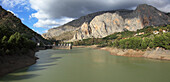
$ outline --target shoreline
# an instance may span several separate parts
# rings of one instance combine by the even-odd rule
[[[140,50],[126,49],[119,49],[111,47],[98,47],[98,45],[92,45],[90,46],[73,46],[73,48],[76,47],[81,48],[79,47],[84,48],[90,48],[104,50],[110,52],[110,55],[122,56],[131,57],[142,57],[151,59],[166,60],[170,60],[170,50],[166,50],[162,48],[159,48],[159,47],[155,49],[149,49],[144,51]]]
[[[37,52],[40,50],[44,50],[44,48],[37,48],[33,50],[28,50],[28,53],[23,55],[18,55],[10,56],[6,56],[0,57],[0,65],[1,63],[0,68],[0,78],[1,78],[6,75],[8,74],[16,71],[23,68],[28,67],[36,63],[36,60],[40,58],[37,58],[35,55],[36,51]]]
[[[104,50],[110,52],[110,55],[120,56],[133,57],[141,57],[153,59],[164,60],[170,60],[170,50],[165,50],[161,48],[147,50],[145,51],[129,49],[119,49],[111,47],[100,47],[97,45],[91,45],[89,46],[73,46],[73,48],[90,48]],[[0,78],[8,74],[23,68],[28,67],[36,63],[37,58],[38,59],[35,55],[35,53],[39,51],[40,50],[44,50],[44,48],[37,48],[34,50],[29,50],[27,54],[23,55],[13,56],[8,56],[0,57]]]

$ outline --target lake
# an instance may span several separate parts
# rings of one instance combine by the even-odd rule
[[[157,60],[142,58],[124,57],[111,55],[110,54],[109,52],[101,50],[88,48],[74,48],[71,50],[51,50],[53,49],[45,50],[41,50],[35,54],[35,55],[41,59],[38,59],[36,64],[9,74],[1,78],[0,77],[0,82],[170,82],[170,61],[165,61]]]

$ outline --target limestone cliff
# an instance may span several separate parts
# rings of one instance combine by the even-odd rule
[[[170,24],[170,17],[168,16],[169,14],[162,12],[158,10],[154,7],[146,4],[141,4],[143,5],[139,5],[135,10],[125,10],[107,11],[99,12],[90,14],[86,16],[80,18],[62,26],[58,28],[50,29],[47,33],[43,34],[43,36],[49,39],[57,36],[68,36],[66,33],[72,31],[72,35],[69,36],[69,38],[69,39],[65,39],[60,38],[60,40],[67,40],[72,41],[90,38],[101,38],[107,36],[116,32],[120,32],[125,30],[136,31],[137,29],[141,29],[147,26],[158,26]],[[61,31],[60,29],[65,29]],[[70,38],[71,38],[73,39],[70,40]]]

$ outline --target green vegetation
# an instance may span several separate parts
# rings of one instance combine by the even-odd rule
[[[28,34],[26,38],[26,34],[21,34],[18,32],[14,32],[9,29],[6,28],[1,26],[0,29],[0,56],[7,55],[14,55],[19,54],[17,55],[26,54],[29,49],[34,49],[36,47],[36,43],[35,43],[28,38],[28,36],[30,37]]]
[[[147,49],[147,47],[151,48],[160,47],[167,49],[170,49],[170,32],[166,33],[162,33],[164,34],[155,35],[153,38],[143,37],[145,38],[137,37],[131,37],[127,39],[122,39],[118,41],[119,40],[116,40],[113,42],[113,46],[116,47],[124,49]]]
[[[165,25],[167,26],[151,27],[153,26],[146,27],[142,29],[135,31],[129,31],[127,30],[123,32],[118,32],[103,38],[96,39],[94,38],[86,39],[78,41],[73,42],[73,45],[94,45],[94,44],[102,46],[109,46],[125,49],[141,49],[143,50],[148,48],[152,48],[161,47],[169,50],[170,48],[170,25]]]
[[[10,12],[9,12],[2,8],[0,8],[0,35],[1,33],[0,38],[1,40],[4,35],[9,39],[10,36],[16,32],[20,33],[22,36],[23,37],[28,38],[26,39],[31,39],[35,42],[39,42],[43,44],[41,45],[44,46],[44,44],[50,44],[50,42],[42,37],[40,34],[38,34],[31,29],[29,28],[21,22],[21,20],[15,16]]]
[[[108,40],[105,40],[101,38],[88,38],[90,39],[86,39],[78,41],[73,42],[73,45],[77,46],[78,45],[94,45],[98,44],[99,46],[99,44],[103,45],[108,42],[106,41]]]

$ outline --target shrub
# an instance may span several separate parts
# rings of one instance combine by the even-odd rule
[[[146,38],[143,39],[141,45],[142,50],[143,49],[147,49],[147,47],[151,47],[152,49],[153,45],[152,40],[146,37]]]
[[[161,35],[156,35],[154,38],[153,43],[154,41],[154,46],[157,47],[162,47],[166,49],[170,49],[170,33],[165,33]]]

